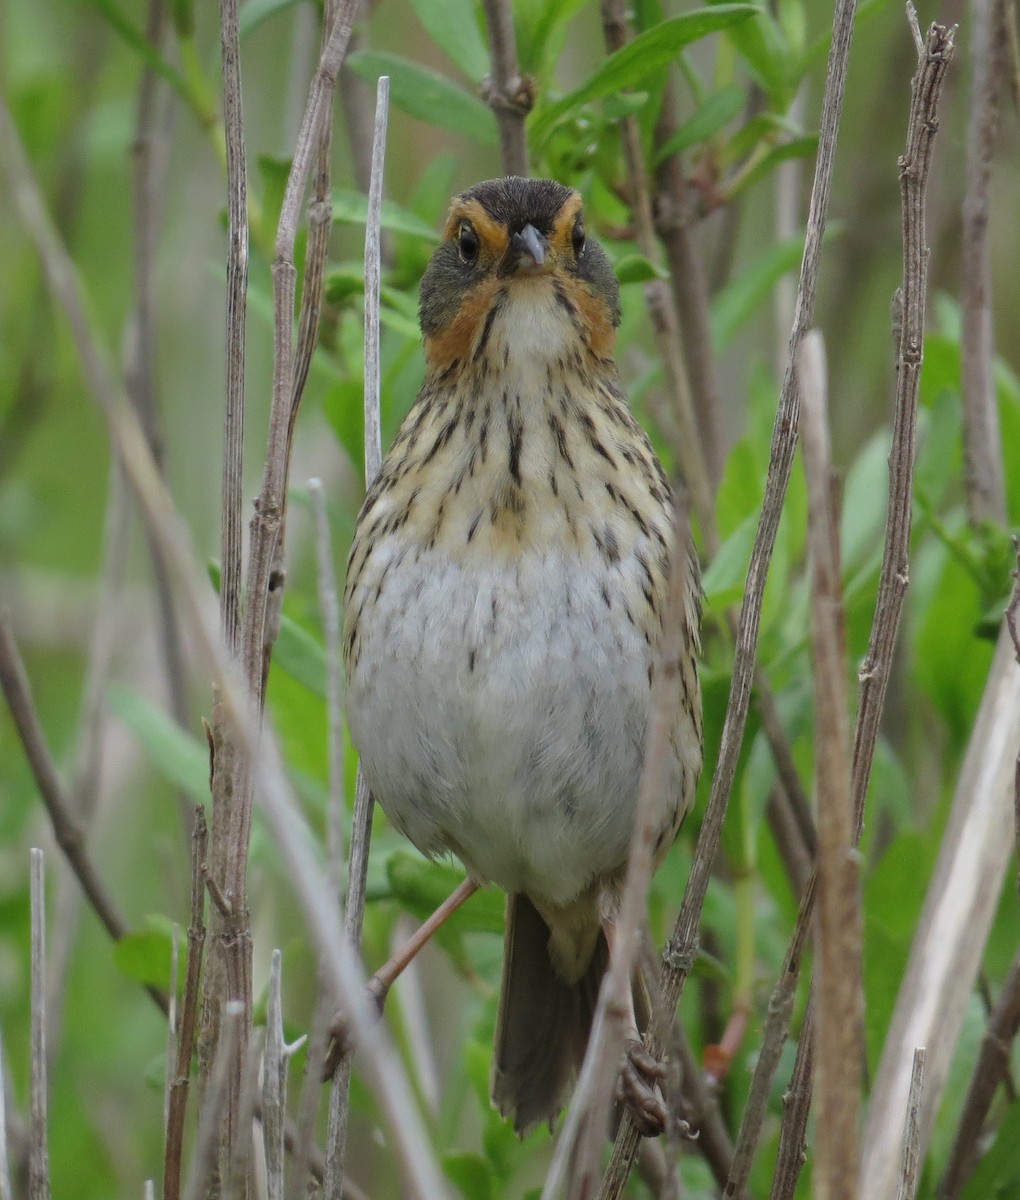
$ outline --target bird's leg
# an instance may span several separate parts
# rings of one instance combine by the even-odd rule
[[[617,1099],[629,1109],[638,1130],[644,1137],[656,1137],[663,1133],[668,1126],[669,1114],[659,1084],[667,1075],[666,1065],[646,1050],[638,1026],[632,985],[625,993],[623,1020],[624,1028],[624,1056],[617,1087]],[[603,926],[611,954],[614,952],[617,932],[614,924],[607,919]]]
[[[367,988],[381,1013],[389,990],[391,986],[433,935],[452,915],[462,905],[479,889],[479,883],[467,877],[454,891],[422,924],[411,936],[368,981]]]
[[[468,877],[436,909],[382,967],[371,976],[366,985],[368,993],[381,1016],[388,992],[393,984],[437,930],[478,890],[480,885]],[[324,1067],[323,1080],[331,1077],[349,1043],[345,1016],[342,1010],[335,1015],[330,1030],[331,1042]]]

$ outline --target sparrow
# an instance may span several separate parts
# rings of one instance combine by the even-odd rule
[[[519,1133],[556,1117],[584,1056],[627,862],[674,542],[672,489],[648,438],[629,409],[613,353],[621,313],[619,286],[606,253],[586,228],[581,194],[554,181],[508,177],[479,183],[455,197],[419,294],[426,374],[419,393],[362,505],[347,565],[343,637],[349,729],[368,785],[392,824],[426,856],[457,855],[471,879],[507,892],[506,938],[491,1080],[492,1101]],[[692,803],[703,754],[699,673],[700,583],[690,549],[679,692],[657,814],[655,862],[662,861]]]

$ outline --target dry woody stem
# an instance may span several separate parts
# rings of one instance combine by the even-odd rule
[[[855,0],[841,0],[836,5],[821,122],[819,147],[787,364],[775,424],[763,505],[752,553],[737,639],[733,679],[715,776],[681,910],[665,951],[661,985],[667,1010],[674,1011],[696,955],[700,918],[738,760],[749,706],[764,590],[790,474],[796,442],[798,400],[794,364],[800,341],[812,322],[819,265],[856,8]],[[624,1116],[601,1192],[602,1200],[615,1200],[621,1195],[636,1148],[638,1135],[632,1120]],[[653,1023],[648,1042],[653,1047],[662,1036]]]
[[[979,1143],[990,1106],[997,1090],[1008,1077],[1013,1043],[1020,1028],[1020,952],[1014,959],[997,1004],[990,1017],[968,1088],[956,1134],[945,1170],[937,1192],[938,1200],[958,1200],[979,1156]]]
[[[811,643],[814,681],[816,786],[818,817],[818,908],[815,943],[818,1056],[817,1193],[829,1200],[855,1200],[857,1192],[858,1144],[856,1133],[861,1093],[860,1068],[863,1044],[863,1003],[861,979],[861,915],[853,819],[850,802],[849,720],[847,706],[845,624],[841,587],[838,523],[835,510],[829,440],[824,359],[820,335],[813,331],[804,339],[799,356],[799,383],[801,394],[801,434],[808,493],[808,539],[811,562]]]
[[[528,148],[525,120],[535,101],[535,82],[519,73],[516,38],[510,0],[483,0],[490,45],[491,73],[483,83],[483,94],[494,114],[499,130],[502,168],[505,175],[527,176],[529,172]]]

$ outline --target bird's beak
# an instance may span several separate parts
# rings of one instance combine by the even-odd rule
[[[533,225],[529,224],[511,236],[510,243],[501,265],[501,274],[508,274],[520,271],[528,273],[539,273],[547,268],[547,258],[549,250],[549,242]]]

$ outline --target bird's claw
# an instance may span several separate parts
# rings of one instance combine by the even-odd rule
[[[333,1076],[342,1059],[351,1051],[353,1047],[348,1016],[344,1009],[340,1008],[334,1014],[328,1029],[329,1040],[321,1077],[322,1082],[328,1082]],[[374,976],[367,982],[366,989],[367,999],[378,1017],[382,1016],[385,1001],[388,988],[383,988]]]
[[[624,1059],[617,1087],[617,1097],[629,1110],[638,1132],[645,1137],[657,1137],[665,1131],[669,1122],[669,1111],[663,1098],[659,1084],[667,1075],[666,1065],[648,1052],[640,1040],[631,1039],[626,1042]]]

